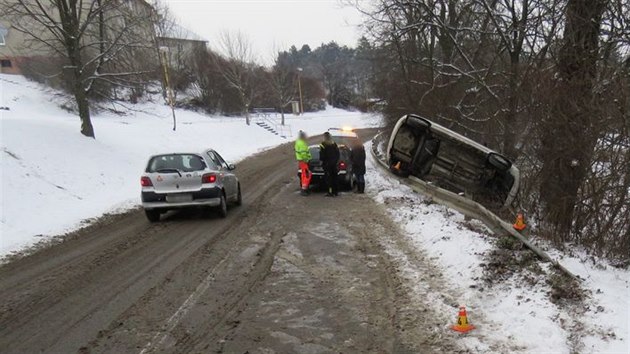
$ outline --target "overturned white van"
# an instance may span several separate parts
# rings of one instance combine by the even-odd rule
[[[410,114],[401,118],[395,126],[390,138],[387,150],[387,158],[390,168],[395,172],[404,176],[413,175],[423,180],[433,182],[443,188],[457,192],[461,192],[487,207],[497,209],[510,206],[518,194],[520,178],[519,171],[508,158],[462,135],[420,116]]]

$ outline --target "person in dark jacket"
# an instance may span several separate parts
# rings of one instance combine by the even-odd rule
[[[357,188],[357,193],[364,193],[365,189],[365,183],[366,163],[365,165],[366,157],[366,153],[364,147],[361,143],[357,143],[352,148],[351,152],[352,170],[355,177]]]
[[[320,161],[322,161],[324,172],[324,178],[327,190],[326,196],[338,196],[338,165],[340,154],[337,144],[333,141],[329,132],[325,132],[324,135],[324,140],[320,145]]]

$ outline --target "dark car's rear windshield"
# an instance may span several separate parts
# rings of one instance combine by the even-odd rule
[[[346,161],[350,159],[350,153],[351,155],[350,149],[345,146],[339,146],[340,156],[340,160]],[[319,146],[315,146],[317,147],[310,147],[309,150],[311,154],[311,160],[314,161],[320,160],[320,150]]]
[[[168,155],[161,155],[153,157],[149,162],[146,172],[152,173],[153,172],[157,172],[169,170],[175,170],[183,172],[188,172],[204,170],[206,168],[206,164],[200,156],[192,154],[170,154]]]
[[[311,154],[311,159],[314,160],[319,160],[319,155],[320,151],[319,147],[310,147],[309,150]]]
[[[345,161],[350,160],[351,151],[347,148],[343,147],[340,147],[340,160],[344,160]]]

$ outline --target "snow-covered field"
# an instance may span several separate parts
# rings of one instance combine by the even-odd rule
[[[55,91],[17,76],[0,74],[0,106],[10,110],[0,110],[1,148],[0,154],[1,184],[0,228],[0,257],[20,250],[52,236],[64,233],[82,225],[82,220],[97,217],[107,212],[120,211],[139,204],[139,178],[150,155],[161,152],[184,151],[197,151],[210,147],[215,148],[228,160],[234,162],[267,148],[290,141],[273,134],[254,124],[247,126],[242,118],[212,117],[186,110],[177,110],[178,129],[172,132],[172,119],[170,109],[160,100],[133,105],[127,108],[118,107],[126,114],[100,113],[92,117],[97,140],[80,136],[78,117],[58,107],[66,98]],[[295,136],[300,129],[313,135],[322,133],[330,127],[350,126],[357,127],[379,126],[380,117],[330,108],[322,112],[306,114],[302,117],[287,115],[287,122]]]
[[[425,197],[416,193],[379,168],[369,155],[368,161],[367,192],[378,202],[385,204],[392,218],[399,223],[408,236],[409,242],[417,251],[430,257],[441,267],[451,287],[451,295],[467,306],[469,319],[478,328],[459,338],[459,345],[474,352],[493,352],[566,353],[578,352],[589,353],[630,353],[630,336],[629,332],[630,272],[602,265],[603,261],[594,264],[584,255],[569,256],[548,247],[550,254],[571,271],[584,279],[581,286],[591,293],[577,313],[571,313],[569,308],[557,306],[550,301],[551,286],[544,280],[549,277],[526,270],[520,274],[490,285],[483,281],[484,269],[489,261],[487,255],[495,246],[496,238],[478,221],[465,221],[463,215],[441,205],[432,203]],[[437,293],[434,302],[436,308],[452,313],[453,322],[458,311],[449,304],[444,304]],[[413,269],[406,269],[403,273],[410,274],[409,284],[416,283]],[[549,273],[548,265],[540,263],[543,273]]]

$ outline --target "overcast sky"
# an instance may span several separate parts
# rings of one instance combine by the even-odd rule
[[[274,45],[287,50],[292,44],[299,48],[303,44],[309,44],[313,49],[323,42],[335,41],[344,45],[354,46],[361,34],[357,26],[361,21],[360,15],[355,9],[341,6],[338,0],[165,0],[182,25],[209,41],[211,48],[218,48],[216,41],[222,30],[239,30],[247,35],[253,43],[254,51],[259,55],[262,62],[269,62]]]

